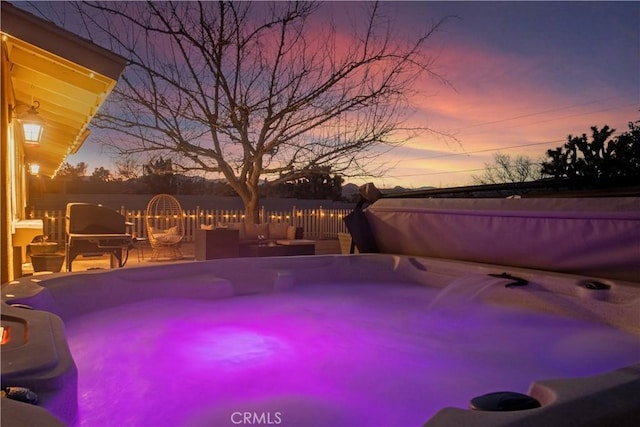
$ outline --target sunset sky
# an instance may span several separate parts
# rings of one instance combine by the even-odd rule
[[[472,175],[480,175],[496,151],[513,156],[526,155],[535,159],[544,157],[547,149],[563,145],[568,134],[590,133],[590,127],[608,125],[620,131],[628,130],[628,122],[640,119],[640,3],[572,2],[555,3],[539,2],[413,2],[397,7],[407,25],[415,26],[432,16],[457,15],[459,19],[451,20],[437,37],[441,52],[439,60],[440,72],[451,82],[455,90],[443,87],[431,97],[424,100],[424,121],[437,130],[455,135],[459,143],[431,137],[416,140],[386,155],[385,161],[399,163],[384,179],[374,180],[381,187],[405,186],[410,187],[428,186],[443,187],[472,184]]]
[[[450,81],[451,87],[425,80],[418,108],[411,119],[438,132],[453,135],[456,139],[425,135],[381,156],[380,161],[392,167],[384,177],[349,181],[358,184],[372,180],[381,189],[399,185],[411,188],[426,186],[443,187],[473,184],[472,175],[480,175],[497,151],[514,156],[523,155],[543,160],[546,150],[562,145],[569,134],[590,133],[590,127],[608,125],[620,132],[628,130],[628,122],[640,120],[640,2],[394,2],[392,10],[403,29],[421,28],[442,17],[455,16],[431,40],[430,45],[437,56],[436,71]],[[83,161],[89,164],[89,173],[99,166],[115,169],[103,149],[90,137],[79,152],[67,159],[73,164]],[[346,8],[353,6],[347,2],[333,2],[329,7]]]

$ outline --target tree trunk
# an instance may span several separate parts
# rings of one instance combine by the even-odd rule
[[[246,223],[255,224],[259,223],[259,197],[255,194],[251,194],[247,197],[241,197],[245,208],[244,212],[245,214],[245,219],[244,219]]]

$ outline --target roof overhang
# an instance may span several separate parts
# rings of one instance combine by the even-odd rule
[[[40,103],[39,114],[46,122],[40,145],[33,147],[25,146],[27,161],[40,164],[40,174],[53,176],[68,155],[76,152],[89,134],[88,124],[115,86],[126,64],[126,59],[97,45],[3,1],[1,5],[2,20],[0,29],[10,64],[10,74],[16,105],[31,105],[36,101]]]

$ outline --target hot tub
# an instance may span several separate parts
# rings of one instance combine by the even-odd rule
[[[43,310],[64,321],[65,333],[52,329],[49,333],[66,340],[77,369],[77,411],[72,414],[49,391],[39,404],[70,425],[195,426],[274,425],[299,426],[373,426],[640,425],[640,285],[632,282],[436,258],[375,254],[356,255],[222,260],[26,278],[2,287],[3,302],[31,306],[36,310],[16,309],[26,318]],[[501,391],[527,394],[541,403],[539,408],[507,412],[469,410],[469,402],[475,397]],[[34,371],[27,369],[12,379],[27,382]],[[69,375],[59,381],[76,381]]]

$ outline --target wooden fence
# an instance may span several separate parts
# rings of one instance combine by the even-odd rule
[[[267,211],[263,208],[260,213],[260,222],[283,222],[303,228],[305,238],[317,240],[322,239],[338,239],[338,233],[347,233],[343,218],[352,210],[348,209],[324,209],[320,207],[316,209],[298,209],[294,208],[290,211]],[[210,224],[214,225],[244,221],[244,212],[237,210],[205,210],[198,207],[194,210],[183,210],[185,221],[185,241],[194,242],[195,230],[199,229],[201,224]],[[32,218],[43,219],[44,233],[50,240],[60,243],[65,243],[65,211],[60,210],[52,211],[42,211],[38,210],[33,212]],[[145,225],[145,210],[127,210],[122,206],[119,212],[124,215],[126,221],[132,224],[131,231],[139,237],[148,237]]]

